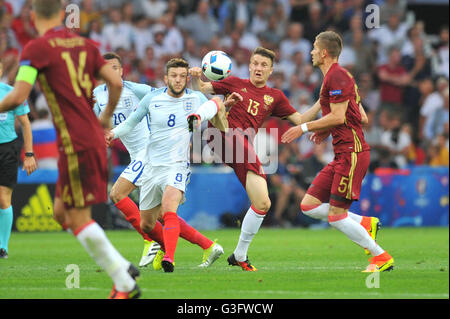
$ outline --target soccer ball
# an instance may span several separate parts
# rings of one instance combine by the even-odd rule
[[[232,62],[229,56],[225,52],[221,51],[209,51],[204,57],[202,61],[202,70],[204,74],[209,80],[216,81],[224,79],[230,75],[232,66]]]

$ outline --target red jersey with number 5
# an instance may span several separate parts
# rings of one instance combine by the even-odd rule
[[[255,135],[269,116],[274,116],[282,118],[287,117],[297,111],[290,105],[289,101],[282,91],[266,86],[259,88],[253,85],[249,79],[242,79],[231,76],[223,80],[212,82],[211,83],[216,94],[227,95],[236,92],[243,96],[243,101],[239,101],[230,109],[227,117],[230,128],[240,128],[245,130],[252,127],[255,131]]]
[[[326,74],[323,83],[320,94],[320,101],[323,117],[331,112],[330,104],[343,102],[348,100],[348,106],[346,111],[344,124],[335,127],[330,130],[332,137],[334,150],[335,154],[350,152],[362,152],[370,149],[364,138],[361,120],[362,118],[359,110],[360,98],[358,88],[352,75],[345,69],[335,63],[330,68]]]
[[[24,47],[20,60],[20,65],[29,65],[38,70],[38,81],[45,96],[53,117],[53,121],[57,132],[58,147],[65,153],[70,154],[83,150],[105,146],[104,134],[100,124],[93,111],[92,91],[95,86],[95,77],[106,62],[96,47],[91,41],[80,36],[61,26],[47,31],[43,36],[31,41]]]

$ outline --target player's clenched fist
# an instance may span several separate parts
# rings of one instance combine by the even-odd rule
[[[189,69],[189,74],[193,77],[200,78],[202,74],[202,69],[199,67],[194,67]]]

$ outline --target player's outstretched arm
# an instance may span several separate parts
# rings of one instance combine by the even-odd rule
[[[100,122],[104,128],[110,128],[111,124],[111,120],[114,111],[120,98],[122,89],[122,80],[119,74],[114,70],[110,64],[106,64],[100,69],[99,73],[100,77],[105,81],[108,88],[108,101],[107,105],[105,109],[99,117]]]
[[[200,91],[204,94],[214,94],[214,90],[212,84],[209,82],[205,82],[200,79],[202,74],[202,71],[200,67],[194,67],[188,70],[192,78],[192,86],[194,90]]]
[[[199,127],[201,122],[207,120],[211,120],[218,113],[221,108],[227,108],[231,107],[238,102],[243,100],[243,96],[236,92],[232,92],[223,102],[219,97],[214,97],[210,100],[204,103],[198,108],[196,112],[191,114],[187,116],[188,128],[190,132]]]
[[[32,134],[31,125],[28,117],[28,113],[17,117],[22,129],[24,142],[23,146],[25,153],[33,153],[33,147]],[[35,171],[37,167],[36,161],[34,156],[25,156],[23,166],[23,170],[26,170],[28,176]]]
[[[108,143],[108,138],[111,140],[117,138],[119,138],[131,132],[148,113],[148,106],[150,103],[152,97],[152,93],[149,93],[142,99],[137,107],[133,113],[124,121],[117,126],[112,130],[110,132],[106,137]]]
[[[284,143],[289,143],[298,138],[308,131],[316,131],[329,129],[339,125],[344,124],[346,111],[348,106],[348,100],[343,102],[337,103],[330,103],[331,112],[325,116],[317,120],[304,123],[291,128],[286,132],[282,135],[281,141]]]
[[[21,104],[25,102],[29,95],[32,89],[33,85],[27,82],[23,81],[16,81],[13,90],[8,93],[0,102],[0,113],[6,112],[14,109]]]
[[[303,123],[309,122],[315,119],[321,108],[319,99],[313,106],[303,113],[301,114],[297,112],[292,114],[286,118],[288,119],[288,120],[295,125],[299,125]]]
[[[320,100],[318,100],[313,106],[303,113],[301,114],[297,112],[286,118],[291,122],[296,125],[300,125],[304,123],[312,121],[316,119],[317,115],[321,109]],[[330,134],[331,133],[329,129],[320,130],[316,131],[310,136],[310,140],[316,144],[320,144],[327,139]]]

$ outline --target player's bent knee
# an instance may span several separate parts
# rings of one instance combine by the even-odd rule
[[[267,213],[269,210],[271,206],[271,202],[269,198],[268,197],[264,199],[263,199],[252,205],[256,210],[261,211]]]
[[[308,214],[314,211],[316,208],[320,206],[320,204],[309,204],[303,202],[300,204],[300,208],[301,210],[304,214]]]
[[[123,199],[127,196],[125,195],[120,192],[115,188],[113,187],[110,192],[109,196],[111,200],[113,203],[117,203]]]
[[[5,209],[10,207],[11,206],[11,202],[12,192],[6,192],[0,191],[0,209]]]
[[[348,210],[347,208],[343,208],[335,206],[330,205],[329,210],[329,216],[342,216],[347,214]]]
[[[63,212],[58,212],[55,210],[53,214],[53,218],[59,223],[57,224],[63,225],[65,222],[65,217]]]
[[[53,213],[53,217],[61,226],[65,226],[63,225],[66,224],[65,212],[64,208],[59,206],[60,205],[55,205]]]
[[[140,226],[143,232],[148,233],[152,232],[155,226],[156,222],[147,221],[141,220]]]

